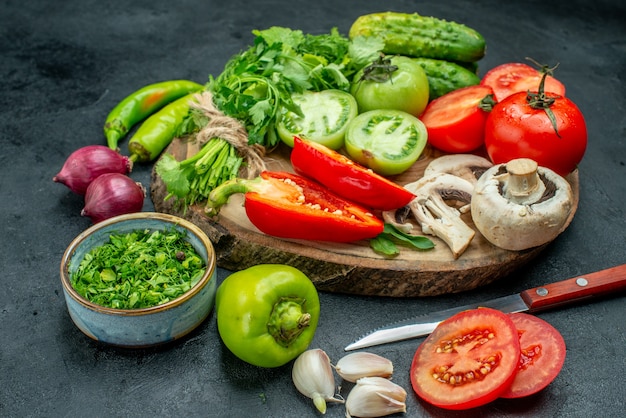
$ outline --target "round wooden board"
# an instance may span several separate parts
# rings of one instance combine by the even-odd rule
[[[155,210],[183,217],[197,225],[209,236],[215,247],[218,266],[233,271],[241,270],[257,264],[268,263],[288,264],[300,269],[309,277],[320,291],[365,295],[401,297],[433,296],[470,290],[490,283],[510,273],[539,254],[546,245],[523,251],[507,251],[490,244],[478,231],[467,249],[458,259],[454,259],[451,252],[444,242],[433,236],[429,236],[435,243],[434,250],[422,251],[402,247],[398,256],[393,258],[386,258],[375,253],[366,241],[347,244],[281,239],[263,234],[248,221],[243,204],[243,195],[233,195],[215,219],[207,217],[201,204],[191,207],[184,213],[175,207],[174,199],[164,200],[167,193],[165,185],[153,169],[150,190]],[[394,179],[398,184],[405,184],[421,177],[427,164],[441,154],[427,147],[420,158],[411,169]],[[293,171],[289,159],[289,149],[284,145],[266,156],[267,168],[271,170]],[[175,139],[165,152],[170,153],[180,161],[195,152],[194,144]],[[571,222],[577,207],[579,195],[578,172],[574,171],[568,178],[575,196],[574,208],[565,227]],[[475,229],[469,213],[463,215],[463,219]]]

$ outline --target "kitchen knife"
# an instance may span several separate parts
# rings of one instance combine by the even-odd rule
[[[506,313],[523,312],[533,313],[577,302],[586,299],[614,293],[626,289],[626,263],[618,266],[525,290],[520,293],[502,297],[487,301],[453,308],[416,317],[407,325],[383,327],[368,334],[344,348],[348,351],[414,338],[430,334],[435,329],[439,323],[457,313],[470,309],[481,307],[487,307],[497,309]]]

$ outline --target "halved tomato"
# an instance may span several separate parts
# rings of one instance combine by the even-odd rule
[[[417,395],[426,401],[441,408],[456,410],[472,408],[483,405],[496,399],[509,388],[516,374],[520,356],[520,343],[516,328],[511,318],[506,314],[492,308],[480,308],[461,312],[442,322],[418,348],[412,362],[410,374],[412,386]]]
[[[540,391],[550,384],[560,372],[566,356],[566,347],[563,337],[552,325],[541,319],[532,315],[521,313],[515,313],[510,316],[518,331],[520,340],[521,352],[517,374],[510,388],[500,396],[504,398],[517,398],[531,395]]]
[[[496,101],[500,102],[514,93],[530,91],[537,92],[542,76],[541,72],[529,65],[522,63],[505,63],[493,68],[486,73],[481,80],[480,85],[490,86],[493,90]],[[564,96],[565,94],[565,86],[557,79],[552,76],[548,76],[545,82],[544,91]]]
[[[493,93],[492,87],[484,85],[475,85],[452,91],[430,102],[423,113],[419,118],[425,125],[428,133],[428,142],[434,147],[445,152],[454,153],[465,153],[478,149],[484,142],[485,123],[489,113],[480,106],[484,99]]]

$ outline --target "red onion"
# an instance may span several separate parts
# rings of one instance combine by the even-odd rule
[[[81,213],[82,216],[90,217],[94,224],[114,216],[130,213],[138,212],[142,211],[146,190],[139,182],[136,182],[126,175],[119,173],[107,173],[101,175],[91,182],[86,191],[85,198],[85,205]]]
[[[75,151],[68,157],[61,170],[57,175],[53,177],[53,181],[61,183],[65,185],[77,194],[84,195],[89,184],[95,179],[101,175],[107,173],[118,173],[125,174],[131,172],[133,163],[129,158],[103,145],[89,145],[81,148]]]

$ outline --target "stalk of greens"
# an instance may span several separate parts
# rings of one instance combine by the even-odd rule
[[[200,279],[205,272],[206,266],[193,247],[185,238],[186,233],[173,228],[165,231],[138,230],[123,234],[112,233],[108,242],[91,250],[84,258],[71,276],[71,285],[79,294],[97,305],[119,309],[136,309],[156,306],[177,298],[192,288]]]
[[[300,109],[292,100],[292,94],[307,90],[316,91],[331,89],[349,90],[351,78],[363,67],[371,63],[378,55],[384,44],[380,39],[361,37],[351,40],[340,34],[336,28],[325,34],[314,35],[283,27],[272,27],[265,30],[254,30],[254,45],[230,58],[221,74],[214,77],[210,75],[206,88],[212,95],[215,106],[226,115],[240,121],[247,130],[249,146],[257,144],[271,151],[280,141],[274,127],[282,108],[300,114]],[[239,167],[246,163],[231,144],[226,144],[227,151],[211,144],[211,149],[206,149],[212,140],[200,150],[201,156],[193,156],[179,163],[170,155],[166,155],[156,164],[156,171],[166,185],[168,192],[166,199],[177,197],[177,203],[185,209],[190,205],[204,201],[212,189],[227,180],[236,177]],[[191,135],[206,125],[207,120],[193,110],[179,132],[180,136]],[[198,163],[201,159],[212,162],[208,165]]]

